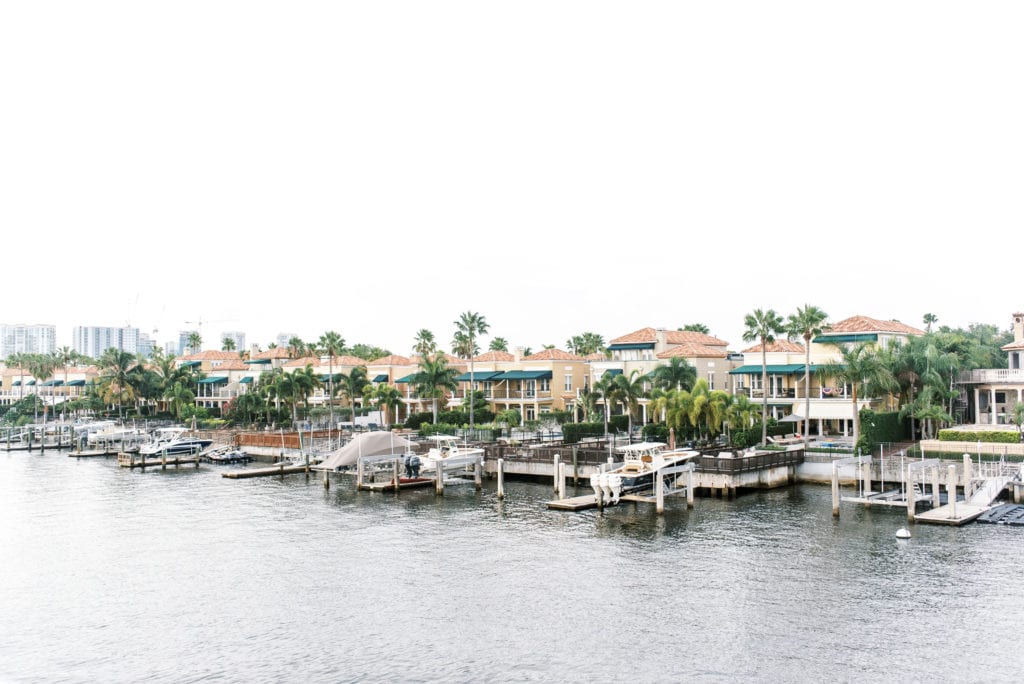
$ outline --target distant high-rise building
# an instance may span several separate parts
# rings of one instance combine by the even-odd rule
[[[234,331],[221,332],[219,340],[218,348],[223,348],[224,339],[231,339],[234,343],[234,351],[243,351],[246,347],[246,336],[244,332]]]
[[[183,330],[179,332],[177,355],[182,355],[189,354],[201,351],[201,349],[191,349],[189,341],[190,336],[194,334],[199,334],[199,330]]]
[[[137,353],[146,358],[152,357],[157,344],[145,333],[140,333],[138,342]]]
[[[0,324],[0,359],[5,359],[15,353],[30,353],[49,354],[56,351],[56,335],[55,326],[39,324],[33,325],[16,324],[12,325]]]
[[[113,348],[133,354],[139,353],[140,332],[138,328],[130,327],[114,327],[78,326],[73,328],[72,339],[72,347],[77,352],[94,359],[100,358],[107,349]]]
[[[289,341],[293,338],[298,337],[298,335],[294,333],[279,333],[276,338],[276,343],[278,347],[289,347]]]

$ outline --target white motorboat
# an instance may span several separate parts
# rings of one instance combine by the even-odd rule
[[[457,437],[446,435],[433,435],[428,438],[433,444],[425,455],[421,455],[421,472],[435,472],[438,463],[443,464],[442,468],[470,465],[483,456],[484,448],[470,447],[465,444],[460,444]]]
[[[140,455],[155,456],[176,456],[197,454],[212,444],[212,439],[202,439],[186,435],[187,427],[175,427],[159,428],[154,431],[152,441],[141,446],[139,450]]]
[[[112,445],[116,446],[124,444],[134,446],[144,441],[147,436],[146,431],[138,428],[114,424],[110,424],[98,429],[89,431],[86,438],[86,444],[91,447],[101,445]]]
[[[666,444],[661,442],[643,442],[622,446],[618,450],[624,457],[623,464],[609,471],[591,474],[591,485],[596,495],[606,503],[613,504],[617,503],[622,495],[654,488],[654,477],[657,472],[666,468],[681,465],[700,455],[699,451],[681,450],[668,450]],[[669,487],[674,486],[676,474],[671,474],[665,478]]]

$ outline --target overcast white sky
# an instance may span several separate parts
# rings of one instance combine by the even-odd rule
[[[408,355],[417,331],[427,327],[447,347],[461,311],[483,314],[493,335],[535,350],[589,330],[611,339],[645,326],[674,328],[697,321],[740,350],[744,314],[765,307],[784,315],[809,302],[837,320],[859,314],[919,325],[926,311],[953,327],[981,321],[1008,328],[1011,313],[1024,309],[1019,283],[1024,177],[1024,3],[1016,2],[519,2],[96,2],[0,2],[0,249],[4,287],[0,323],[54,323],[59,345],[70,344],[73,325],[135,325],[164,342],[201,317],[206,348],[216,348],[219,331],[237,329],[264,347],[281,331],[314,340],[326,330]]]

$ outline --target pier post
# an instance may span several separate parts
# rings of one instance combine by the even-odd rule
[[[578,487],[579,483],[578,458],[577,450],[579,446],[573,445],[571,449],[573,466],[573,475],[574,487]]]
[[[565,499],[565,483],[566,485],[565,467],[565,463],[557,462],[557,498],[560,499]]]
[[[323,471],[323,485],[325,490],[330,488],[329,470],[325,469]]]
[[[951,506],[951,515],[948,517],[955,519],[957,515],[956,510],[957,481],[956,477],[956,465],[949,464],[947,471],[947,493],[948,501]]]
[[[916,506],[914,484],[911,480],[906,483],[906,494],[907,516],[908,522],[915,522]],[[909,481],[909,468],[907,474]]]
[[[692,509],[694,506],[694,471],[692,467],[688,470],[687,495],[686,493],[687,501],[687,508]]]
[[[363,487],[363,469],[364,465],[363,461],[360,457],[358,460],[357,458],[356,482],[357,490],[361,490]]]
[[[870,455],[862,464],[861,468],[863,485],[862,484],[863,496],[868,496],[871,492],[871,485],[870,460]]]
[[[969,454],[965,453],[963,455],[963,486],[965,494],[965,500],[969,498],[972,493],[970,490],[973,479],[973,466],[971,458]],[[980,449],[979,451],[979,461],[980,459]]]
[[[936,508],[940,506],[941,500],[940,494],[941,490],[940,483],[940,474],[938,466],[932,468],[932,508]]]
[[[440,460],[435,463],[435,491],[436,495],[441,496],[443,495],[444,487],[444,471],[443,464]]]
[[[664,514],[664,481],[661,470],[655,471],[656,510],[657,514]]]
[[[399,459],[394,459],[392,468],[393,472],[394,491],[398,493],[400,489],[399,482]]]
[[[557,494],[559,487],[558,480],[558,476],[560,461],[560,455],[556,453],[553,460],[553,489]]]
[[[839,493],[839,483],[838,464],[833,460],[832,467],[832,477],[831,481],[832,501],[832,515],[835,517],[839,517],[840,500]]]
[[[474,482],[476,491],[482,491],[483,460],[481,455],[474,463]]]
[[[504,491],[504,459],[499,458],[497,462],[497,495],[499,500],[503,499],[505,494]]]
[[[33,429],[30,425],[27,432],[28,440],[28,452],[31,453],[32,451],[33,433]]]

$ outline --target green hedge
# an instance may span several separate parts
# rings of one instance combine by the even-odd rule
[[[951,429],[944,429],[939,431],[938,438],[941,441],[990,442],[993,443],[1019,443],[1021,439],[1018,432],[1013,432],[996,430],[988,431],[963,431]]]
[[[567,444],[573,444],[579,442],[582,438],[589,437],[604,437],[604,427],[603,423],[567,423],[562,426],[563,442]]]
[[[863,409],[860,413],[860,447],[868,449],[882,443],[894,443],[908,440],[908,423],[906,419],[900,419],[898,412],[876,412],[869,409]]]
[[[642,430],[643,440],[668,443],[669,439],[669,429],[665,423],[652,423],[644,426]]]
[[[609,431],[614,432],[626,432],[629,428],[629,417],[625,415],[616,415],[609,418]]]

